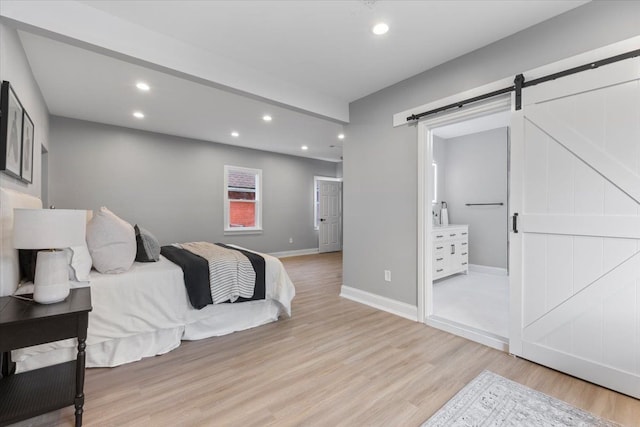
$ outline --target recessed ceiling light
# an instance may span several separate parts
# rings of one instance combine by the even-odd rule
[[[338,139],[343,140],[345,137],[346,136],[342,133],[338,135]]]
[[[145,117],[145,116],[142,112],[138,111],[135,111],[133,114],[133,116],[139,119],[141,119]]]
[[[308,146],[304,145],[300,148],[305,151],[308,150]]]
[[[272,117],[269,115],[264,115],[263,118],[264,121],[268,122],[272,121]]]
[[[148,91],[150,90],[150,86],[146,83],[142,82],[138,82],[136,85],[137,88],[142,91]]]
[[[377,35],[381,35],[386,34],[389,30],[389,26],[385,23],[382,22],[377,24],[372,28],[372,32]]]
[[[239,137],[239,133],[235,131],[233,131],[232,133],[231,131],[231,136],[234,137]]]

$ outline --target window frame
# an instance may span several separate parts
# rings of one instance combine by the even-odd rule
[[[223,193],[224,201],[224,235],[237,234],[261,234],[263,230],[262,225],[262,190],[263,186],[262,173],[261,169],[242,167],[230,165],[224,165],[224,182]],[[255,207],[255,227],[230,227],[230,212],[229,185],[229,171],[234,171],[255,174],[256,178],[255,193],[255,201],[250,201],[246,200],[243,202],[254,203]]]

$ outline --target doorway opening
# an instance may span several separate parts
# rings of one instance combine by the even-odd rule
[[[423,238],[422,243],[422,262],[424,286],[424,323],[504,351],[508,351],[510,307],[508,266],[509,164],[509,125],[511,113],[506,101],[500,108],[482,112],[482,106],[469,108],[469,115],[446,120],[443,116],[436,122],[422,123],[424,146],[423,165],[432,165],[424,169],[422,203]]]
[[[509,318],[508,234],[508,112],[484,117],[482,123],[464,122],[433,129],[433,154],[435,191],[436,196],[432,201],[433,223],[432,242],[434,262],[432,282],[433,294],[433,317],[442,321],[469,328],[504,342],[508,343]]]
[[[337,178],[316,176],[314,179],[314,227],[318,232],[318,253],[342,251],[342,178]]]

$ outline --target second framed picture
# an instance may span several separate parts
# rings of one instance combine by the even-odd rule
[[[34,143],[34,125],[26,110],[23,110],[22,131],[22,144],[21,177],[23,181],[30,183],[33,181],[33,165]]]

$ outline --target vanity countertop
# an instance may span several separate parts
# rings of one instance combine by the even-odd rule
[[[466,224],[450,224],[445,226],[441,225],[433,225],[433,230],[439,230],[453,228],[469,226]]]

